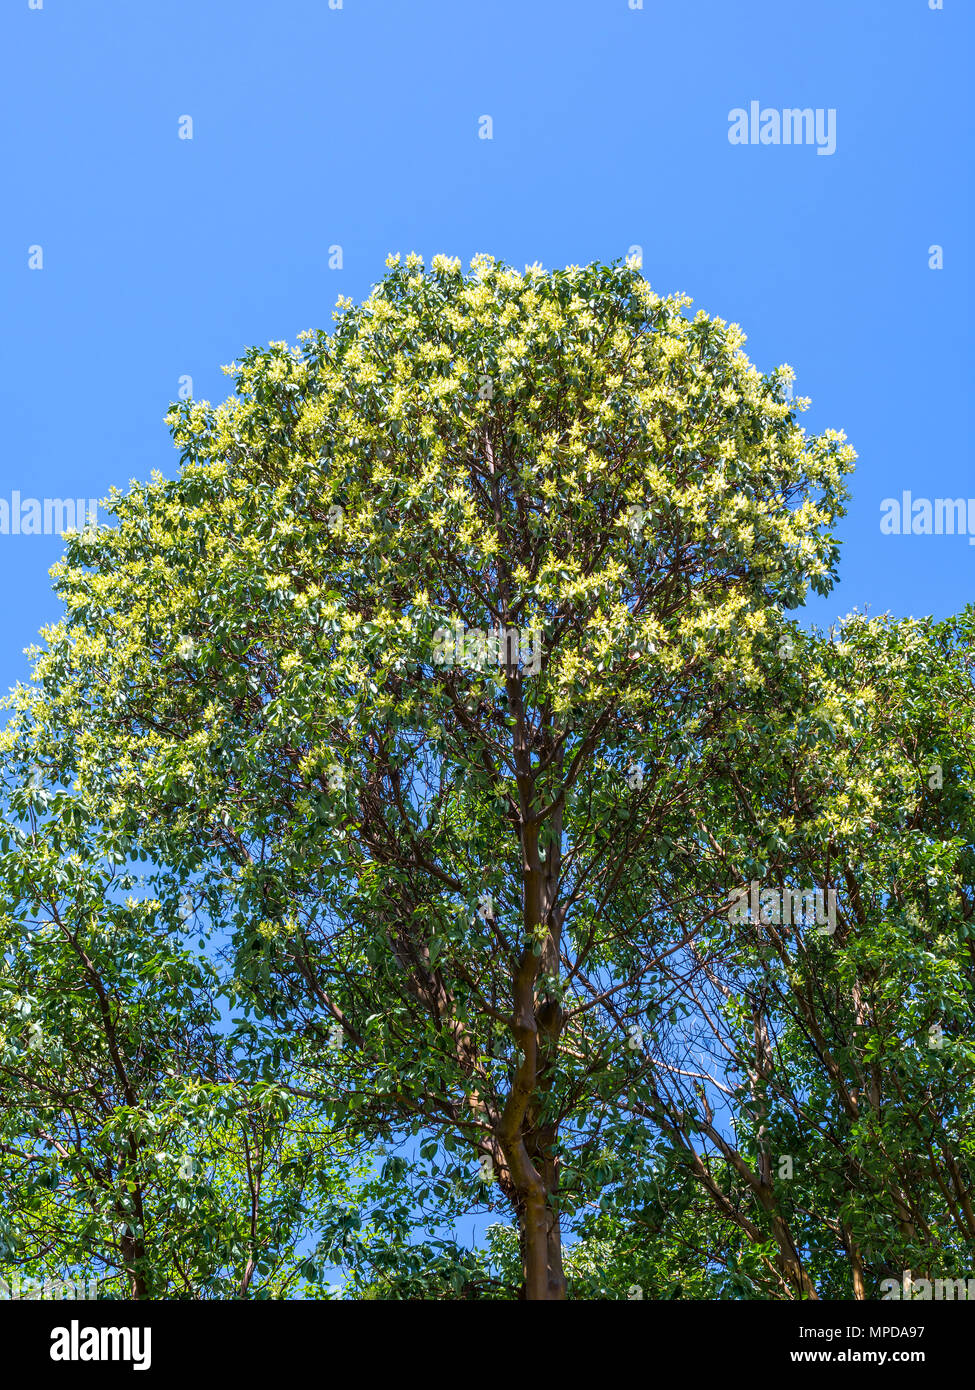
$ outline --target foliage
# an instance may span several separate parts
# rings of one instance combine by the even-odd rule
[[[834,525],[854,452],[835,431],[809,436],[786,397],[790,369],[761,376],[742,353],[743,333],[679,297],[659,298],[632,267],[589,266],[522,274],[479,256],[464,275],[457,261],[392,258],[384,279],[363,304],[340,303],[335,330],[250,350],[234,368],[235,394],[219,407],[188,401],[171,410],[179,477],[133,485],[110,502],[112,524],[73,535],[55,576],[66,614],[36,653],[4,740],[11,768],[41,767],[48,800],[3,866],[12,939],[25,933],[22,906],[69,900],[134,1032],[138,1104],[126,1100],[122,1131],[138,1147],[132,1113],[174,1137],[192,1120],[216,1178],[206,1222],[224,1233],[189,1284],[227,1297],[248,1247],[228,1194],[240,1190],[255,1115],[273,1154],[264,1288],[286,1294],[296,1287],[282,1271],[314,1224],[316,1252],[302,1268],[320,1290],[325,1268],[346,1267],[354,1297],[851,1297],[894,1266],[945,1269],[971,1236],[969,1000],[971,999],[971,615],[945,626],[853,619],[842,635],[804,634],[788,618],[810,589],[825,593],[836,574]],[[751,880],[842,895],[833,937],[728,916],[729,895]],[[50,979],[87,980],[70,935],[30,931],[45,947]],[[177,904],[187,895],[212,931],[206,962],[186,951]],[[102,1075],[113,1063],[91,983],[85,1048]],[[450,1229],[470,1211],[498,1219],[484,1247],[469,1252]],[[135,855],[149,863],[147,897],[123,906],[122,867]],[[343,1185],[364,1146],[385,1159],[352,1195]],[[225,953],[226,1028],[212,1014],[215,951]],[[82,854],[59,827],[80,815],[99,852]],[[29,951],[18,947],[15,998],[34,989]],[[73,1024],[55,997],[43,1026],[67,1038]],[[170,1246],[185,1252],[195,1239],[175,1219]],[[173,1040],[146,1059],[135,1034]],[[922,784],[935,761],[943,776],[936,796]],[[946,1041],[917,1050],[937,1019]],[[115,1081],[104,1081],[107,1115],[116,1115]],[[186,1063],[165,1080],[167,1049]]]

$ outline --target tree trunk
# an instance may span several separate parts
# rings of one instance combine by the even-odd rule
[[[565,1277],[563,1268],[560,1223],[557,1214],[542,1200],[532,1197],[518,1211],[523,1272],[523,1282],[519,1297],[531,1301],[563,1301],[566,1296]]]
[[[149,1296],[145,1273],[145,1251],[143,1242],[129,1235],[121,1237],[121,1251],[129,1279],[130,1295],[131,1300],[146,1300]]]

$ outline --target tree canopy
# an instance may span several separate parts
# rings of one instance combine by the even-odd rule
[[[111,1221],[138,1247],[109,1254],[137,1297],[177,1288],[184,1266],[216,1296],[288,1296],[345,1262],[358,1297],[872,1297],[890,1270],[952,1269],[975,1233],[971,1202],[972,768],[971,614],[944,625],[854,615],[833,633],[803,632],[789,614],[836,579],[836,522],[855,455],[840,431],[804,431],[787,366],[764,375],[744,356],[742,330],[654,291],[631,265],[539,270],[408,256],[359,305],[340,300],[335,327],[244,354],[226,403],[181,402],[169,414],[181,470],[111,495],[108,523],[72,535],[54,577],[65,617],[46,632],[4,737],[10,827],[0,863],[8,952],[0,1004],[26,1104],[3,1087],[4,1129],[22,1172],[11,1249],[29,1250],[48,1221],[58,1249],[116,1251]],[[186,1220],[147,1208],[160,1167],[147,1153],[190,1135]],[[76,1121],[69,1081],[52,1089],[31,1036],[31,1017],[71,1055],[96,1106]],[[498,1214],[490,1239],[471,1252],[455,1225],[473,1210]],[[252,1193],[255,1151],[269,1173],[242,1226],[235,1192]],[[832,903],[830,917],[772,910],[773,902]],[[180,931],[190,910],[204,945],[194,957]],[[97,1157],[105,1125],[129,1156]]]

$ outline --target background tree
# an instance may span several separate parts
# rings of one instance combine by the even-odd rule
[[[297,1103],[283,1085],[287,1070],[261,1079],[262,1066],[234,1053],[219,1013],[220,982],[213,965],[184,939],[174,908],[148,895],[114,838],[87,823],[76,796],[16,778],[23,765],[11,758],[6,775],[9,820],[0,827],[0,1189],[0,1271],[6,1280],[77,1281],[94,1297],[159,1298],[279,1297],[320,1288],[301,1245],[348,1196],[356,1165],[309,1103]]]
[[[759,1296],[878,1298],[884,1278],[967,1278],[973,1235],[975,1072],[973,997],[973,712],[971,611],[950,624],[849,617],[833,635],[794,633],[784,655],[771,663],[763,722],[751,711],[725,739],[725,765],[705,790],[696,819],[685,827],[685,892],[696,876],[701,898],[758,883],[760,915],[725,912],[691,946],[702,969],[672,982],[688,1008],[680,1020],[647,1019],[650,1066],[627,1107],[650,1120],[674,1174],[692,1174],[736,1240],[743,1236],[761,1260],[748,1276]],[[822,917],[787,921],[778,895],[815,889],[838,894],[834,932]],[[613,1202],[638,1231],[643,1222],[638,1199],[623,1189]]]

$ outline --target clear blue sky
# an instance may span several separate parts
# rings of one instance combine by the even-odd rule
[[[686,290],[702,308],[742,324],[757,365],[793,364],[798,392],[814,398],[807,425],[844,427],[860,454],[837,591],[807,609],[821,621],[866,603],[876,611],[947,614],[974,597],[975,550],[964,537],[885,537],[879,532],[880,500],[908,488],[917,496],[975,496],[969,392],[973,364],[970,301],[973,0],[843,0],[645,0],[641,11],[622,0],[348,0],[337,11],[322,0],[49,0],[5,0],[0,14],[4,211],[0,233],[0,298],[4,304],[1,497],[102,496],[112,484],[177,467],[162,417],[186,373],[198,398],[222,399],[229,383],[218,371],[249,345],[328,325],[337,294],[364,295],[391,250],[495,255],[517,266],[610,260],[642,245],[644,272],[658,292]],[[22,649],[56,612],[47,571],[61,550],[58,537],[0,535],[0,690],[26,673]],[[821,157],[815,147],[729,144],[729,111],[755,101],[764,106],[836,109],[836,153]],[[944,246],[944,270],[928,269],[929,245]],[[477,139],[479,116],[493,117],[493,141]],[[342,245],[344,269],[328,269],[328,246]],[[28,247],[43,246],[43,270],[28,269]],[[177,138],[182,115],[193,117],[193,140]]]

